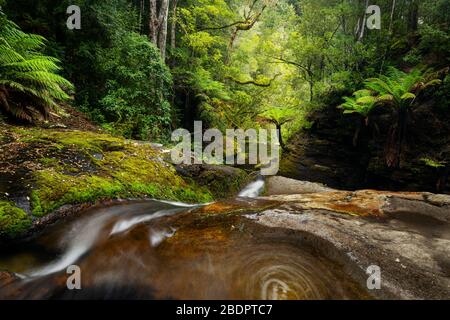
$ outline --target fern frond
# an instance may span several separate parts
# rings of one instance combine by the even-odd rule
[[[59,65],[59,60],[55,58],[43,55],[41,51],[46,42],[45,38],[38,35],[27,34],[20,30],[17,25],[7,19],[0,14],[1,23],[0,26],[0,108],[17,118],[31,121],[36,115],[47,117],[50,110],[58,110],[58,102],[66,100],[70,98],[67,92],[73,90],[73,85],[63,77],[57,74],[61,69]]]

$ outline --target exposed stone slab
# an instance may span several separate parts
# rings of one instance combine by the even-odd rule
[[[332,191],[333,189],[327,187],[323,184],[305,181],[301,181],[280,176],[273,176],[266,179],[266,188],[265,193],[266,195],[297,194],[324,192]]]
[[[253,218],[262,225],[299,231],[309,234],[314,239],[331,243],[340,253],[340,258],[348,267],[350,273],[363,285],[367,278],[365,271],[371,265],[380,266],[382,275],[382,290],[375,290],[373,294],[382,298],[421,299],[450,299],[450,207],[445,196],[422,193],[397,193],[363,190],[355,192],[337,191],[313,194],[279,195],[263,198],[280,201],[280,206],[263,211]]]

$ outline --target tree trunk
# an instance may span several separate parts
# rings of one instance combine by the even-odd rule
[[[358,39],[358,37],[360,30],[360,26],[361,18],[358,18],[358,20],[354,30],[354,38],[357,39]]]
[[[394,16],[396,5],[396,0],[392,0],[391,12],[390,16],[389,33],[391,36],[393,31],[393,26]]]
[[[386,163],[389,168],[397,168],[400,166],[400,162],[402,153],[406,138],[408,117],[408,107],[403,106],[399,108],[397,118],[397,124],[391,128],[388,138],[386,149]]]
[[[164,0],[161,7],[160,16],[160,28],[158,38],[158,46],[161,52],[161,56],[163,61],[165,62],[166,50],[167,36],[168,22],[169,2],[168,0]]]
[[[410,10],[409,13],[408,32],[416,32],[418,28],[419,8],[419,4],[418,0],[411,0]]]
[[[171,29],[171,47],[173,50],[176,46],[176,35],[177,17],[177,4],[178,0],[173,0],[172,12]]]
[[[396,6],[396,0],[392,0],[391,12],[390,16],[389,31],[388,35],[389,39],[389,43],[391,41],[393,33],[393,27],[394,17]],[[384,52],[380,69],[380,75],[383,71],[384,67],[387,56],[389,50],[389,46],[386,46],[386,48]]]
[[[285,149],[285,145],[283,140],[281,128],[282,128],[282,125],[278,123],[276,123],[276,129],[278,133],[278,135],[279,143],[282,149]]]
[[[353,136],[352,143],[353,147],[355,148],[357,147],[359,143],[359,139],[362,127],[362,121],[364,120],[361,120],[358,124],[358,125]]]
[[[163,60],[165,60],[165,56],[167,37],[167,29],[169,6],[169,0],[160,0],[160,5],[158,9],[157,0],[149,0],[149,37],[150,41],[156,45],[160,49]]]
[[[159,26],[158,27],[157,9],[157,5],[156,0],[149,0],[149,37],[150,41],[156,45],[157,45],[157,38]]]
[[[309,80],[308,83],[309,83],[310,95],[310,101],[311,103],[314,99],[314,82],[313,80]]]
[[[139,31],[141,34],[143,27],[143,17],[144,9],[143,11],[144,0],[140,0],[139,3]]]
[[[442,168],[438,169],[438,173],[439,177],[437,182],[436,185],[436,192],[439,193],[444,193],[446,188],[447,182],[449,175],[450,171],[450,167],[444,167],[446,168]]]

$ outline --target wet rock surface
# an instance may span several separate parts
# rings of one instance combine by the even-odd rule
[[[187,207],[152,201],[99,202],[92,208],[92,201],[63,206],[54,212],[35,220],[24,239],[16,243],[8,242],[0,252],[0,292],[0,298],[55,299],[151,298],[196,299],[364,299],[377,298],[400,299],[450,299],[450,196],[443,194],[404,192],[384,192],[371,190],[341,191],[319,183],[295,180],[283,177],[266,178],[264,197],[226,200],[199,207]],[[177,174],[215,191],[215,195],[229,196],[243,188],[249,177],[243,170],[222,166],[195,165],[177,167]],[[71,168],[79,167],[83,173],[95,174],[108,167],[98,165],[104,158],[90,152],[79,158],[70,153],[66,160],[74,159]],[[67,292],[65,267],[75,262],[87,275],[83,280],[84,292]],[[9,197],[22,196],[28,204],[27,194],[21,194],[19,190],[27,190],[27,180],[15,181],[13,174],[23,174],[16,170],[5,171],[0,177],[2,188],[10,181],[15,189],[1,189]],[[33,147],[41,167],[53,165],[52,158],[64,163],[63,155],[71,149],[45,150],[52,153],[42,153],[39,148]],[[381,290],[367,290],[368,266],[378,266],[381,271]],[[105,152],[104,148],[117,150],[116,142],[103,141],[103,156],[118,156],[106,164],[124,164],[125,154],[121,151]],[[131,172],[141,178],[143,162],[138,162]],[[43,168],[29,168],[25,158],[18,163],[30,172]],[[65,179],[81,175],[75,169],[65,173]],[[163,161],[149,151],[144,157],[155,156],[155,164]],[[17,140],[14,145],[20,154],[23,146]],[[17,276],[15,272],[28,276],[27,281]],[[132,149],[129,156],[134,158],[138,150]],[[328,172],[322,162],[320,172]],[[122,143],[121,149],[131,147]]]
[[[381,290],[370,291],[375,295],[382,298],[419,299],[450,299],[450,215],[449,196],[423,193],[386,193],[367,190],[355,192],[334,191],[327,193],[300,195],[279,195],[265,198],[284,202],[278,207],[263,211],[255,217],[255,221],[266,226],[299,231],[310,236],[313,243],[328,243],[340,253],[336,258],[347,260],[343,263],[352,270],[347,271],[362,282],[369,277],[363,273],[373,264],[381,268]],[[336,255],[332,251],[328,251],[331,256]]]
[[[0,271],[0,291],[1,289],[1,288],[10,284],[18,280],[18,277],[11,273],[3,271]]]
[[[266,179],[266,183],[264,195],[279,195],[298,194],[302,194],[324,192],[332,191],[333,189],[329,188],[322,184],[305,181],[301,181],[280,176],[274,176]]]
[[[8,284],[0,289],[0,297],[38,299],[46,298],[67,299],[132,298],[137,299],[161,298],[182,299],[388,299],[450,299],[450,196],[425,193],[405,193],[364,190],[354,192],[333,190],[322,192],[267,196],[255,199],[239,198],[191,208],[173,207],[167,204],[149,201],[134,201],[89,209],[82,214],[54,226],[32,243],[39,248],[40,256],[29,252],[26,244],[22,248],[27,254],[15,251],[11,253],[16,258],[0,257],[0,269],[31,275],[33,280],[24,282],[10,275],[2,275]],[[79,292],[69,291],[65,288],[66,275],[64,269],[66,263],[76,263],[85,271],[83,281],[84,290]],[[381,273],[381,290],[367,290],[368,266],[379,266]],[[309,184],[297,183],[298,192],[311,190]],[[14,270],[19,265],[16,261],[28,261],[28,267]]]
[[[184,299],[368,299],[372,296],[345,272],[343,266],[326,257],[322,253],[304,242],[301,234],[287,229],[267,227],[256,223],[248,216],[279,205],[278,201],[238,199],[190,209],[153,201],[137,202],[90,210],[82,218],[69,221],[54,228],[35,242],[41,248],[40,252],[47,251],[52,258],[28,266],[19,270],[24,278],[11,282],[0,289],[0,298],[7,299],[23,298],[28,299]],[[66,265],[76,263],[82,269],[82,290],[66,290]],[[29,259],[33,254],[18,256],[19,247],[12,258],[0,259],[0,267],[18,268],[17,259]]]

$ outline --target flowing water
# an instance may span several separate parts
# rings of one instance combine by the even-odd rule
[[[239,198],[224,204],[213,204],[203,207],[158,201],[133,201],[105,207],[89,209],[77,216],[56,224],[30,243],[19,246],[0,254],[0,269],[15,273],[21,278],[0,288],[0,298],[7,299],[25,298],[30,299],[103,299],[114,298],[147,299],[342,299],[367,298],[367,294],[345,274],[342,267],[334,263],[288,234],[260,226],[250,218],[256,209],[270,204],[250,198]],[[81,271],[81,290],[68,290],[66,284],[68,276],[67,267],[71,265],[78,265]],[[262,189],[260,180],[243,191],[241,196],[248,197],[255,195]]]
[[[264,179],[260,176],[257,180],[251,183],[247,186],[239,193],[239,197],[252,198],[254,198],[260,195],[264,188],[265,184]]]

